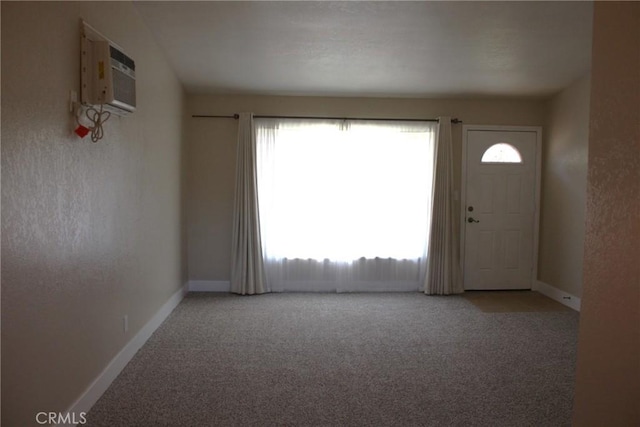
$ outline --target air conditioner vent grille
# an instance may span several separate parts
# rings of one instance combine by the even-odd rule
[[[135,70],[135,64],[134,60],[129,57],[125,54],[113,46],[110,46],[110,57],[115,60],[126,66],[132,70]]]
[[[135,79],[115,68],[113,68],[113,81],[114,99],[131,106],[136,107]]]

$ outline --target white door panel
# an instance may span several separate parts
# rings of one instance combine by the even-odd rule
[[[536,183],[538,135],[536,131],[471,130],[466,131],[465,197],[464,234],[464,289],[530,289],[534,257],[534,236],[536,213]],[[483,162],[482,157],[491,146],[496,151],[503,147],[508,151],[514,150],[512,159],[518,160],[519,153],[521,162],[498,162],[501,156]],[[493,146],[504,142],[510,146]]]

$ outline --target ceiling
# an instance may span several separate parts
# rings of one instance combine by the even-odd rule
[[[155,37],[189,93],[407,97],[515,96],[520,97],[544,97],[557,92],[588,72],[591,60],[592,2],[359,2],[355,1],[227,2],[136,1],[135,6]]]

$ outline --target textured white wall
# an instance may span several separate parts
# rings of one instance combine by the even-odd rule
[[[584,270],[584,282],[581,309],[573,425],[578,427],[589,426],[640,426],[640,148],[640,2],[595,2],[594,9],[593,61],[591,79],[591,98]]]
[[[181,204],[182,172],[182,125],[184,110],[184,91],[130,2],[2,2],[2,424],[9,426],[34,425],[37,411],[65,411],[81,394],[131,338],[184,283],[186,276]],[[126,118],[112,117],[105,125],[105,138],[96,145],[72,135],[73,120],[68,110],[68,91],[79,88],[79,18],[83,18],[124,48],[136,60],[138,111]],[[129,317],[129,333],[123,333],[123,315]]]
[[[222,119],[190,118],[189,122],[188,145],[189,155],[188,178],[188,194],[189,280],[229,280],[229,274],[235,162],[235,150],[237,123],[232,120]],[[545,102],[540,100],[474,99],[414,99],[248,96],[224,96],[190,95],[188,99],[189,114],[230,114],[238,112],[253,112],[257,114],[334,116],[343,117],[433,118],[447,115],[460,118],[467,124],[516,125],[542,126],[545,118]],[[460,189],[460,173],[462,125],[453,125],[454,158],[455,162],[454,179],[456,188]]]
[[[542,213],[541,217],[538,280],[578,297],[582,295],[582,278],[584,246],[587,172],[589,125],[590,76],[588,75],[575,82],[552,99],[548,105],[549,113],[544,135],[542,173]]]

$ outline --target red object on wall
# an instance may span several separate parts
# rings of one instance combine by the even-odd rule
[[[79,137],[84,138],[90,131],[90,130],[84,126],[80,125],[74,131]]]

